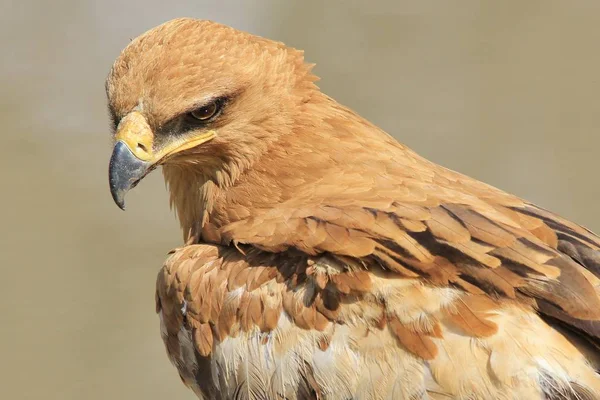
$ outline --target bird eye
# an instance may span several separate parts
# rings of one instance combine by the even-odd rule
[[[209,104],[201,107],[195,110],[190,112],[191,116],[196,119],[204,122],[209,120],[217,114],[219,110],[219,106],[216,101]]]

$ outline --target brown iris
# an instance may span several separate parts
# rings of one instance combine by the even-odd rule
[[[218,113],[219,109],[217,102],[213,102],[209,104],[201,107],[189,113],[194,118],[200,121],[207,121],[214,117]]]

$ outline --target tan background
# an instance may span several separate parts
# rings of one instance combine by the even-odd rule
[[[111,151],[103,82],[113,60],[130,39],[161,22],[181,15],[212,19],[305,49],[309,61],[316,62],[322,88],[433,160],[517,194],[600,232],[598,161],[600,118],[600,1],[521,0],[513,1],[374,1],[368,7],[363,0],[215,1],[110,0],[106,1],[0,1],[0,150],[1,170],[0,311],[0,399],[192,399],[165,356],[154,311],[154,279],[167,251],[180,242],[180,232],[169,209],[160,173],[153,174],[128,196],[128,212],[123,213],[112,203],[107,184],[107,162]]]

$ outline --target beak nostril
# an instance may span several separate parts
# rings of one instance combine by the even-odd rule
[[[137,144],[138,149],[142,150],[144,152],[148,153],[147,147],[140,143]]]

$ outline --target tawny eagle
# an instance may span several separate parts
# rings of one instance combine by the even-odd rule
[[[186,385],[205,399],[600,399],[599,353],[600,335],[600,238],[590,231],[515,196],[425,160],[374,125],[321,92],[301,51],[209,21],[177,19],[156,27],[131,42],[114,63],[106,84],[115,142],[109,170],[110,189],[117,204],[123,208],[125,193],[156,167],[161,165],[185,238],[185,245],[172,251],[158,275],[155,302],[168,355]]]

